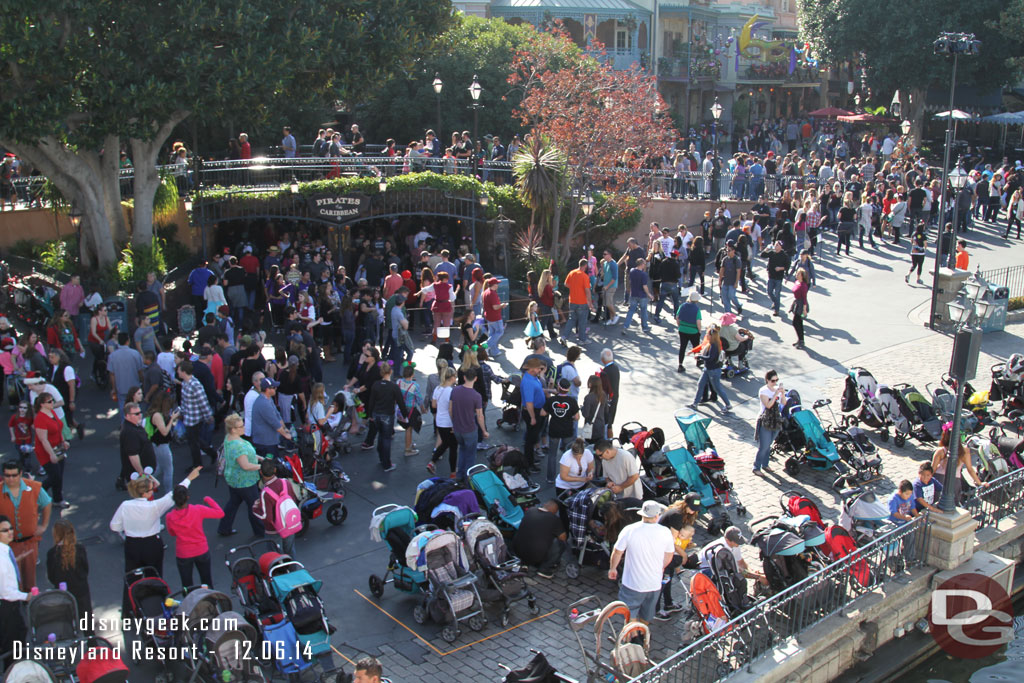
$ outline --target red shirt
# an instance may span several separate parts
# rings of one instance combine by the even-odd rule
[[[241,154],[240,159],[251,159],[251,144],[247,141],[242,143],[240,147]]]
[[[500,306],[502,302],[498,293],[497,289],[489,288],[483,295],[483,315],[485,320],[489,322],[495,322],[502,319],[502,310]]]
[[[239,265],[249,274],[258,274],[260,265],[259,259],[251,253],[246,253],[239,261]]]
[[[10,419],[8,424],[9,428],[13,429],[15,436],[15,445],[19,445],[31,444],[33,439],[33,419],[27,415],[23,417],[15,413]]]
[[[46,415],[42,410],[36,414],[33,424],[34,429],[45,429],[47,434],[47,440],[52,448],[59,448],[63,442],[62,429],[63,431],[63,423],[54,413],[53,417]],[[41,441],[37,439],[35,449],[40,466],[44,466],[50,463],[50,457]]]

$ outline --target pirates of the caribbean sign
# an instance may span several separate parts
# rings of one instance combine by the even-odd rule
[[[341,196],[331,195],[312,195],[308,200],[310,212],[313,217],[335,222],[342,223],[363,214],[367,209],[369,205],[368,197],[363,194],[355,193]]]

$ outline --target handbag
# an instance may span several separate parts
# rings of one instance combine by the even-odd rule
[[[783,427],[783,417],[777,405],[765,409],[758,418],[758,424],[764,429],[771,431],[780,431]]]
[[[592,439],[593,435],[593,431],[594,425],[590,422],[586,422],[583,426],[580,431],[580,438],[587,440]]]

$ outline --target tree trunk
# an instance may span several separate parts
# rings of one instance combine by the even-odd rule
[[[120,141],[117,136],[111,135],[104,138],[104,152],[100,159],[102,172],[99,177],[102,184],[104,207],[110,222],[110,232],[116,244],[125,244],[128,239],[128,233],[121,205],[119,156],[120,148]]]
[[[579,224],[579,211],[577,208],[570,216],[569,225],[563,242],[565,255],[569,255],[573,253],[573,242],[575,238],[579,234],[576,230]],[[568,265],[572,266],[576,259],[570,259],[570,263]]]
[[[130,142],[135,172],[134,179],[134,200],[132,245],[139,247],[150,247],[154,233],[153,214],[155,195],[160,183],[160,178],[156,168],[160,149],[176,125],[187,116],[188,112],[179,110],[174,112],[167,121],[155,132],[153,139],[147,140],[132,138]]]
[[[110,230],[110,219],[107,213],[104,198],[103,184],[101,179],[102,167],[97,151],[71,151],[53,136],[48,136],[31,145],[0,139],[0,145],[13,152],[37,169],[54,183],[61,192],[83,212],[82,231],[90,236],[86,243],[91,242],[96,254],[96,266],[104,267],[116,264],[116,253]]]
[[[902,111],[906,114],[905,119],[911,122],[911,134],[918,148],[921,146],[924,121],[926,90],[918,88],[909,90],[906,97],[900,96],[907,101],[901,103]]]
[[[553,262],[559,262],[560,240],[560,222],[562,207],[562,197],[560,192],[555,198],[554,210],[551,218],[552,222],[551,229],[552,238],[551,243],[551,258]]]

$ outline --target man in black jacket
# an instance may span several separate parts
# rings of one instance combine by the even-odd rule
[[[668,257],[660,261],[659,272],[661,282],[657,305],[653,316],[656,321],[660,320],[660,313],[666,299],[670,298],[672,302],[672,307],[670,311],[673,315],[680,305],[679,282],[681,275],[681,268],[679,260],[679,254],[678,250],[673,250]],[[668,324],[671,325],[671,319]]]
[[[401,390],[391,381],[392,367],[389,362],[380,362],[381,379],[372,385],[366,411],[373,421],[363,446],[365,450],[373,441],[373,437],[377,436],[377,449],[380,463],[386,473],[393,471],[396,467],[391,461],[391,447],[394,430],[396,406],[405,414],[405,405]]]
[[[789,255],[783,250],[781,241],[775,241],[772,250],[768,255],[767,262],[768,277],[767,284],[767,293],[772,302],[773,316],[781,316],[781,295],[784,278],[788,270],[790,262]]]

